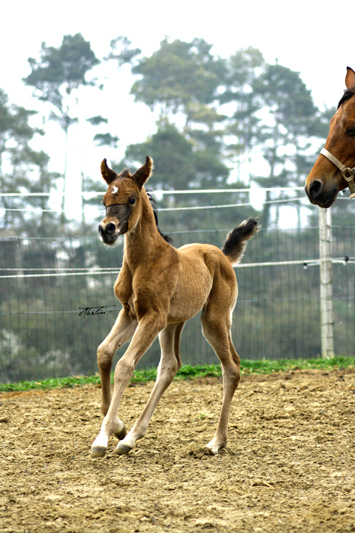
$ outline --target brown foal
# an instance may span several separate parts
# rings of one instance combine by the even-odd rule
[[[125,234],[123,266],[114,286],[114,293],[123,306],[110,333],[99,347],[97,355],[102,387],[102,410],[104,417],[100,432],[92,446],[92,457],[105,456],[109,437],[115,434],[120,440],[114,452],[121,454],[129,452],[140,438],[144,437],[150,419],[159,400],[181,366],[181,360],[179,351],[180,337],[185,322],[202,310],[201,320],[204,336],[213,347],[222,364],[223,380],[223,400],[218,426],[214,437],[206,446],[215,455],[227,442],[227,428],[232,398],[240,378],[240,360],[231,340],[231,326],[232,314],[237,298],[237,280],[232,266],[241,259],[247,241],[259,231],[257,219],[250,218],[243,222],[229,234],[222,250],[208,244],[192,244],[176,249],[167,242],[158,230],[152,206],[143,186],[152,172],[152,159],[147,157],[144,165],[132,176],[127,169],[118,175],[108,167],[105,159],[101,165],[101,173],[109,188],[103,197],[107,215],[99,226],[99,232],[104,244],[113,245],[120,234]],[[161,357],[156,382],[145,408],[127,436],[124,424],[117,415],[123,391],[128,384],[137,363],[158,335],[161,348]],[[114,375],[114,391],[111,399],[110,373],[113,357],[117,349],[131,339],[129,347],[117,364]]]

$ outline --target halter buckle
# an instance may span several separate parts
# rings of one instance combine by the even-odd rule
[[[355,174],[355,168],[352,169],[348,167],[344,169],[343,168],[342,174],[344,179],[348,182],[354,180]]]
[[[351,199],[355,198],[355,180],[354,182],[355,174],[355,167],[353,168],[346,167],[334,156],[330,153],[327,149],[323,148],[320,153],[324,156],[336,166],[341,172],[343,179],[348,183],[350,194]]]

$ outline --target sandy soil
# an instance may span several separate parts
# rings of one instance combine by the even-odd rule
[[[117,456],[112,453],[117,441],[113,437],[109,444],[109,454],[103,459],[90,459],[90,446],[100,427],[100,390],[94,387],[38,392],[0,394],[0,532],[118,532],[246,532],[355,532],[355,374],[350,372],[296,372],[268,377],[244,378],[234,400],[230,421],[228,447],[217,457],[205,455],[202,448],[214,434],[223,388],[218,380],[174,382],[159,404],[145,437],[128,456]],[[120,414],[129,429],[140,412],[152,388],[152,383],[127,388]]]

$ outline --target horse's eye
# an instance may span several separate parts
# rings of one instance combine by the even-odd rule
[[[353,127],[348,128],[346,132],[346,134],[353,135],[355,135],[355,126],[351,126]]]
[[[130,205],[134,205],[136,201],[136,198],[133,197],[129,199],[129,203]]]

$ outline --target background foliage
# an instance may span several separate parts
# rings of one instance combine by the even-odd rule
[[[208,242],[221,246],[227,232],[248,216],[260,215],[263,231],[247,252],[248,261],[257,262],[317,257],[317,222],[308,208],[297,201],[286,204],[297,208],[296,231],[281,231],[280,204],[271,203],[284,198],[286,193],[275,188],[282,186],[302,186],[328,131],[328,122],[334,110],[320,110],[297,72],[277,63],[268,65],[260,50],[252,48],[237,50],[228,58],[214,55],[212,45],[199,38],[187,42],[165,38],[157,51],[147,58],[124,36],[113,37],[110,50],[104,58],[97,57],[89,42],[80,33],[65,36],[57,48],[43,42],[36,58],[28,58],[30,74],[23,80],[43,107],[44,123],[39,129],[36,112],[11,101],[0,86],[0,261],[3,275],[0,279],[0,379],[4,381],[95,371],[95,349],[109,330],[114,320],[112,313],[83,319],[77,315],[79,306],[118,305],[111,293],[115,275],[93,276],[10,278],[14,271],[30,274],[34,268],[120,267],[123,246],[109,254],[94,236],[98,218],[89,210],[75,220],[66,219],[63,202],[61,211],[51,211],[49,197],[60,194],[57,185],[73,178],[67,171],[68,131],[78,122],[80,101],[85,91],[106,91],[111,80],[98,77],[102,65],[110,64],[120,71],[129,68],[134,78],[130,92],[136,101],[148,107],[156,120],[156,127],[144,141],[126,146],[124,157],[112,162],[115,169],[140,166],[148,153],[155,160],[155,169],[149,187],[167,193],[157,198],[159,208],[212,206],[192,211],[160,211],[160,227],[165,232],[173,232],[175,247],[193,241]],[[234,330],[237,347],[246,358],[312,357],[319,353],[319,320],[318,267],[303,269],[302,265],[291,267],[261,267],[238,270],[240,297],[236,312]],[[349,354],[348,329],[353,300],[349,264],[338,276],[342,281],[335,300],[338,353]],[[107,148],[113,159],[122,139],[122,125],[113,128],[107,116],[85,116],[84,127],[91,131],[93,144]],[[188,363],[214,362],[214,354],[202,339],[197,317],[185,328],[182,350]],[[65,139],[62,172],[50,170],[50,155],[32,147],[45,134],[49,121],[57,123]],[[336,230],[335,250],[355,255],[348,247],[354,239],[339,232],[353,225],[353,215],[347,202],[333,212],[333,222],[345,228]],[[248,193],[242,190],[252,186],[274,188],[266,193],[266,201],[259,213],[253,206],[212,209],[214,205],[249,203]],[[104,183],[79,172],[83,190],[87,193],[104,189]],[[78,200],[78,207],[99,206],[100,198],[87,196]],[[251,174],[249,162],[256,158],[261,161],[260,175]],[[159,351],[155,344],[145,363],[156,363]],[[219,193],[195,194],[196,189],[225,190]],[[172,194],[177,190],[190,190],[188,195]]]
[[[30,73],[23,82],[33,89],[33,96],[42,103],[45,120],[42,130],[32,126],[35,113],[10,103],[3,90],[0,95],[0,177],[2,190],[11,192],[32,191],[35,173],[42,175],[35,190],[52,191],[61,175],[65,185],[73,176],[67,176],[68,131],[78,121],[80,100],[85,91],[105,91],[110,83],[110,79],[98,78],[101,65],[108,64],[119,69],[130,69],[134,78],[131,91],[136,101],[147,105],[156,118],[156,128],[143,143],[128,145],[123,159],[112,164],[118,171],[126,166],[134,168],[141,165],[147,153],[156,161],[152,187],[164,190],[242,188],[253,184],[264,187],[301,186],[326,135],[332,110],[321,110],[314,104],[310,90],[306,88],[298,73],[280,64],[267,64],[261,51],[250,47],[236,51],[230,57],[222,58],[214,54],[212,45],[199,38],[187,42],[165,38],[160,44],[160,48],[147,58],[124,35],[111,39],[111,51],[102,58],[97,57],[89,42],[80,33],[65,36],[57,48],[43,42],[37,58],[29,58]],[[54,175],[48,172],[48,156],[30,149],[33,138],[44,133],[47,121],[55,121],[60,126],[66,140],[63,156],[63,171]],[[163,219],[170,229],[216,228],[233,225],[244,213],[237,209],[205,214],[196,222],[180,214]],[[113,158],[125,126],[120,124],[110,132],[108,117],[98,115],[87,117],[81,128],[92,129],[93,144],[106,147]],[[165,195],[160,207],[185,205],[216,204],[216,196],[188,196],[182,197]],[[264,228],[279,226],[280,205],[264,204],[261,215]],[[4,212],[2,227],[17,226],[25,236],[31,225],[21,224],[24,214]],[[2,206],[35,205],[44,209],[48,199],[10,199],[1,197]],[[61,232],[88,232],[84,216],[79,224],[65,219],[63,212],[60,216]],[[102,183],[81,173],[82,187],[85,191],[102,190]],[[217,196],[221,205],[231,198],[233,203],[244,203],[247,196],[241,192],[240,196]],[[261,159],[260,175],[251,175],[248,163],[256,158]],[[282,199],[285,192],[267,192],[266,201]],[[301,205],[296,201],[299,228],[301,224]],[[49,231],[58,227],[56,215],[50,215],[53,224]],[[84,199],[83,206],[99,202],[95,199]],[[41,224],[43,235],[51,221]],[[13,179],[20,173],[23,178]]]

